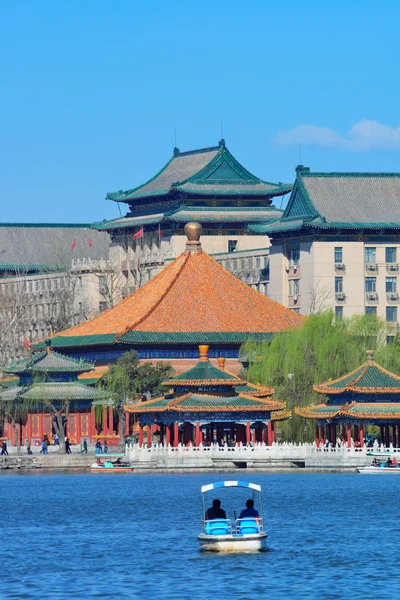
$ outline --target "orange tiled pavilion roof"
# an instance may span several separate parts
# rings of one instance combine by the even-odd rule
[[[59,333],[52,341],[54,346],[67,346],[96,343],[112,343],[116,341],[130,343],[141,342],[156,343],[162,339],[163,343],[184,341],[193,343],[219,341],[233,341],[244,342],[250,335],[271,334],[299,326],[304,318],[249,287],[231,274],[201,249],[199,240],[201,231],[200,224],[189,224],[195,227],[195,234],[189,234],[197,239],[189,240],[185,251],[161,272],[147,283],[114,307],[86,322]]]

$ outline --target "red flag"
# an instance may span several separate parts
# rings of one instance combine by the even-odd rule
[[[71,250],[74,250],[76,246],[76,239],[74,239],[71,246]]]
[[[92,239],[93,238],[89,237],[88,242],[89,247],[92,247],[93,244]]]
[[[29,343],[27,338],[25,337],[24,336],[23,342],[25,349],[28,350],[29,348]]]
[[[138,239],[143,237],[143,225],[136,233],[132,235],[132,239]]]

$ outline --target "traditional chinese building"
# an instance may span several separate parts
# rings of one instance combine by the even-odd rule
[[[45,411],[51,402],[56,408],[68,404],[68,415],[65,425],[67,434],[71,443],[79,445],[84,437],[88,440],[102,429],[106,432],[113,430],[112,419],[112,413],[108,407],[104,407],[105,414],[99,424],[95,422],[95,414],[92,404],[95,399],[107,398],[105,393],[79,381],[77,377],[88,370],[93,371],[95,365],[87,361],[74,359],[52,351],[50,341],[48,339],[45,351],[37,352],[26,358],[13,363],[6,368],[6,372],[18,377],[18,384],[11,387],[0,393],[0,402],[20,403],[25,405],[26,415],[18,422],[19,443],[24,443],[26,439],[30,441],[32,445],[39,445],[46,435],[50,441],[54,433],[51,413]],[[3,434],[9,438],[12,444],[16,443],[14,432],[6,418],[3,429]]]
[[[290,414],[285,408],[285,403],[273,398],[274,389],[251,384],[226,371],[224,358],[218,358],[218,368],[211,364],[208,357],[208,346],[200,346],[200,360],[192,369],[164,383],[168,391],[161,397],[148,401],[127,405],[126,410],[135,415],[139,422],[139,442],[141,446],[144,440],[143,429],[147,429],[147,440],[150,441],[155,430],[159,432],[159,442],[177,447],[178,444],[198,446],[202,443],[209,444],[216,442],[233,444],[237,443],[264,442],[270,446],[274,440],[274,422],[288,418]]]
[[[250,288],[227,271],[203,251],[200,242],[201,226],[195,223],[185,226],[188,237],[185,251],[153,279],[111,309],[84,323],[61,332],[52,339],[52,346],[73,357],[94,361],[98,364],[107,364],[131,349],[135,349],[142,360],[167,360],[180,371],[186,370],[198,355],[197,345],[204,343],[209,344],[211,358],[225,357],[230,363],[230,368],[241,369],[238,360],[240,346],[251,337],[257,339],[270,339],[275,333],[299,326],[302,321],[300,316]]]
[[[97,225],[98,229],[109,231],[113,242],[110,252],[115,263],[119,261],[126,277],[128,290],[141,286],[184,250],[185,240],[183,233],[184,225],[192,220],[202,224],[205,250],[209,253],[240,252],[269,247],[269,239],[264,235],[250,234],[249,225],[267,222],[281,217],[282,211],[272,205],[272,200],[290,192],[292,185],[266,182],[255,176],[242,166],[221,140],[218,146],[183,152],[175,148],[171,159],[158,173],[147,182],[132,189],[107,194],[108,200],[128,205],[129,211],[125,216]]]
[[[316,426],[316,442],[318,446],[327,439],[334,445],[338,437],[346,441],[350,447],[352,440],[356,444],[364,445],[365,427],[369,425],[379,426],[381,443],[388,447],[392,443],[396,448],[400,443],[400,377],[386,370],[374,361],[374,351],[367,351],[367,361],[355,370],[338,379],[314,386],[314,391],[328,397],[326,403],[302,408],[296,408],[296,414],[308,419],[314,419]]]

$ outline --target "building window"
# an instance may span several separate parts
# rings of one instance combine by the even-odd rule
[[[101,313],[105,311],[107,307],[106,302],[102,301],[103,302],[99,302],[99,312]]]
[[[289,280],[289,296],[295,296],[299,295],[299,279],[291,279],[293,280]]]
[[[365,280],[365,292],[368,293],[372,293],[376,292],[376,277],[366,277]]]
[[[386,307],[386,321],[391,323],[393,322],[397,322],[397,307],[395,306],[390,306]]]
[[[335,247],[334,250],[334,260],[335,264],[339,263],[343,263],[343,248],[341,247]]]
[[[386,263],[396,263],[396,248],[394,247],[386,247]]]
[[[104,294],[105,292],[106,294],[107,290],[106,277],[102,275],[100,276],[99,277],[99,292]]]
[[[264,269],[267,269],[269,266],[269,261],[268,256],[264,256]]]
[[[386,277],[386,292],[389,293],[396,293],[397,289],[397,278],[395,277]]]
[[[343,293],[343,277],[335,277],[335,293]]]
[[[343,318],[343,307],[341,306],[336,306],[335,309],[335,314],[336,318],[341,319]]]
[[[300,308],[292,308],[292,310],[291,308],[292,312],[299,314],[300,312]]]
[[[256,267],[258,270],[261,266],[261,259],[258,255],[258,257],[256,257]]]
[[[366,307],[365,308],[365,314],[371,316],[371,315],[376,317],[377,313],[377,308],[374,306],[368,306]]]
[[[365,263],[376,263],[376,247],[365,247]]]
[[[390,335],[386,337],[386,343],[389,344],[393,344],[395,341],[395,336],[391,335]]]
[[[295,266],[299,265],[300,261],[300,250],[299,248],[296,248],[289,250],[288,255],[289,265],[291,266]]]
[[[228,252],[232,252],[236,251],[237,245],[237,240],[228,240]]]

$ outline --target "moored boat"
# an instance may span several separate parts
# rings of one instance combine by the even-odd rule
[[[373,453],[368,452],[367,455],[375,457],[371,465],[363,467],[358,467],[357,472],[361,474],[400,474],[400,465],[397,461],[398,454],[393,452],[379,452]],[[387,457],[386,461],[383,459]]]
[[[105,454],[96,454],[96,462],[93,463],[90,468],[91,473],[130,473],[134,470],[130,463],[124,463],[122,460],[125,454],[110,453]]]
[[[198,537],[201,551],[222,552],[249,552],[266,551],[267,534],[264,530],[264,525],[262,511],[261,486],[249,482],[231,481],[224,481],[202,486],[201,491],[203,499],[203,529]],[[222,518],[209,518],[215,516],[205,509],[205,496],[208,491],[224,488],[247,488],[253,492],[253,498],[245,504],[250,508],[244,510],[238,519],[234,513],[234,519]],[[254,496],[258,494],[258,510],[254,510]],[[213,505],[218,504],[220,500],[214,500]],[[218,508],[222,516],[226,512]]]

